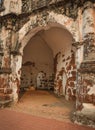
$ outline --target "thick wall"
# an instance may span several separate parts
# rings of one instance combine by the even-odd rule
[[[64,82],[64,87],[65,85],[68,89],[69,85],[67,83],[72,79],[73,79],[73,89],[75,84],[74,82],[75,80],[75,76],[74,79],[72,77],[72,76],[68,76],[67,71],[70,73],[68,70],[73,70],[71,66],[69,66],[69,61],[71,64],[72,60],[70,59],[74,59],[74,56],[71,54],[74,52],[71,52],[71,45],[73,41],[71,40],[79,41],[79,36],[78,25],[77,21],[75,21],[71,18],[69,18],[69,17],[57,12],[49,10],[47,14],[47,12],[39,13],[36,15],[32,15],[29,17],[29,21],[26,24],[22,25],[21,29],[17,32],[18,34],[18,39],[14,29],[13,31],[11,27],[10,29],[10,23],[8,20],[8,27],[5,32],[8,33],[6,37],[4,35],[4,39],[3,44],[6,48],[6,41],[8,36],[8,44],[10,44],[10,46],[14,46],[14,42],[16,44],[17,42],[21,44],[21,47],[19,51],[19,54],[15,55],[13,54],[9,55],[10,57],[11,58],[7,58],[8,56],[8,49],[6,49],[7,51],[3,57],[3,62],[1,63],[8,66],[9,65],[8,63],[10,62],[10,66],[9,66],[12,70],[12,72],[9,76],[10,82],[11,82],[9,86],[15,86],[13,87],[12,87],[14,92],[13,93],[13,100],[16,101],[18,100],[18,95],[17,97],[19,90],[19,83],[17,82],[20,82],[20,73],[21,69],[22,57],[24,48],[31,38],[32,37],[38,32],[42,30],[45,30],[47,34],[45,34],[45,39],[48,44],[48,46],[52,49],[53,53],[53,57],[56,59],[55,57],[60,53],[61,53],[61,58],[58,58],[57,56],[58,64],[56,62],[55,64],[56,67],[57,65],[56,77],[55,86],[57,86],[58,94],[59,92],[60,85],[61,83],[61,89],[62,87],[62,83],[64,79],[65,84]],[[47,31],[53,27],[58,27],[62,28],[61,32],[63,32],[57,37],[57,30],[59,32],[58,30],[55,29],[54,32],[56,32],[54,36],[52,31],[52,33],[51,33]],[[65,69],[65,72],[61,74],[61,78],[62,76],[64,77],[60,84],[59,82],[58,82],[57,78],[59,77],[59,73],[64,70],[61,69]],[[65,94],[66,91],[65,88],[63,93]],[[70,88],[70,96],[72,90]],[[42,39],[43,39],[43,35],[41,34]],[[72,33],[73,37],[73,39],[71,36]],[[70,47],[68,51],[68,46]],[[16,42],[15,37],[17,40]],[[23,21],[20,22],[23,23]],[[69,77],[71,78],[69,79],[68,79]],[[49,40],[52,39],[51,41]],[[6,64],[4,63],[7,62]],[[53,36],[53,40],[52,38]],[[57,38],[56,40],[56,36]],[[70,39],[70,43],[69,41]],[[67,62],[68,60],[68,64]],[[75,71],[74,74],[75,75]],[[73,74],[69,74],[71,75]],[[71,33],[68,33],[69,32]],[[69,68],[66,68],[67,67]],[[65,80],[66,79],[68,80]],[[17,89],[14,89],[15,88]]]
[[[71,44],[68,46],[68,50],[65,50],[65,52],[62,50],[58,52],[55,58],[55,70],[56,74],[55,85],[55,93],[59,95],[64,95],[67,101],[68,100],[75,100],[76,96],[76,69],[75,58],[75,54],[72,49]]]
[[[95,110],[95,70],[94,72],[95,68],[95,8],[94,4],[90,1],[86,1],[83,7],[82,16],[82,45],[81,49],[83,50],[83,61],[80,65],[78,71],[78,77],[77,82],[78,80],[77,91],[77,97],[76,104],[78,111],[76,113],[76,121],[86,125],[95,127],[95,114],[94,116]]]
[[[59,27],[54,27],[47,30],[44,30],[40,31],[32,38],[31,39],[24,49],[23,56],[23,61],[24,65],[27,61],[30,61],[35,64],[34,68],[31,64],[31,66],[23,66],[22,68],[23,77],[30,77],[26,79],[22,78],[25,84],[26,81],[28,85],[29,83],[28,79],[29,79],[31,83],[31,78],[33,78],[33,84],[37,84],[34,82],[36,81],[37,73],[41,71],[45,72],[48,75],[52,75],[54,69],[55,79],[55,87],[54,85],[55,93],[58,95],[63,95],[65,96],[67,100],[71,100],[75,99],[76,94],[75,96],[76,86],[75,88],[76,80],[76,71],[75,58],[75,54],[72,48],[72,35],[65,29]],[[24,86],[22,82],[22,86],[26,87]],[[53,66],[53,62],[54,60],[54,65]],[[25,75],[29,75],[27,76],[25,76]],[[52,54],[51,52],[52,49]],[[45,47],[46,45],[46,49]],[[51,51],[50,49],[51,47]],[[47,67],[46,65],[47,63]],[[31,74],[32,72],[32,76]],[[53,58],[54,56],[54,59]]]
[[[16,17],[20,18],[20,22],[11,15],[3,17],[3,23],[1,20],[0,31],[0,84],[1,82],[0,91],[0,101],[1,105],[3,100],[4,103],[12,101],[17,103],[20,83],[20,76],[23,52],[24,48],[33,36],[40,31],[43,30],[47,31],[47,36],[45,33],[45,42],[47,42],[53,53],[52,58],[54,57],[54,61],[55,83],[55,93],[66,96],[67,100],[73,99],[77,96],[76,103],[76,107],[78,111],[77,120],[75,118],[75,122],[79,121],[80,122],[88,124],[92,125],[93,120],[94,118],[94,126],[95,124],[95,116],[88,122],[89,118],[93,116],[95,112],[95,106],[94,108],[95,102],[95,2],[82,0],[83,6],[77,4],[78,0],[74,2],[74,8],[72,8],[72,4],[70,4],[70,8],[65,5],[61,7],[50,8],[43,10],[36,12],[31,12],[31,16],[27,17],[28,21],[24,21],[25,16],[23,19],[24,14]],[[21,6],[21,0],[4,0],[5,10],[0,13],[0,16],[2,16],[12,12],[17,14],[21,13],[22,4]],[[68,37],[63,36],[64,41],[60,41],[60,37],[56,40],[54,34],[50,39],[51,34],[48,30],[53,27],[61,27],[62,29],[66,29],[72,34],[73,38],[69,44],[65,41],[66,37],[68,40]],[[49,67],[45,67],[47,58],[50,64],[51,63],[50,56],[50,49],[43,49],[46,51],[43,53],[49,52],[46,54],[46,58],[42,55],[42,50],[38,58],[35,59],[36,65],[33,61],[29,62],[32,63],[32,68],[25,66],[24,65],[24,69],[29,71],[34,69],[35,65],[40,66],[39,70],[43,67],[46,72]],[[20,50],[12,52],[10,52],[10,48],[14,49],[13,47],[17,42],[17,46],[20,45]],[[31,4],[27,5],[27,1],[23,1],[26,2],[23,9],[29,10]],[[43,57],[44,61],[42,65],[39,57]],[[43,45],[45,48],[46,44],[41,41],[39,45]],[[37,55],[38,51],[36,53],[32,49],[33,55]],[[42,40],[44,34],[40,33]],[[30,53],[28,57],[29,57],[28,61],[31,60]],[[73,44],[75,51],[72,48],[71,44]],[[36,77],[31,75],[31,78]],[[40,65],[37,64],[39,60]],[[33,49],[36,49],[35,45]],[[76,72],[76,67],[77,69],[77,75]],[[14,26],[14,21],[16,23]],[[53,41],[49,41],[52,39]],[[77,88],[74,87],[77,86]],[[77,89],[77,94],[76,92]],[[92,112],[92,116],[91,115]],[[82,121],[83,118],[83,122]]]
[[[94,75],[95,77],[94,71],[92,67],[94,66],[94,62],[92,61],[95,61],[95,10],[93,6],[93,3],[92,3],[88,1],[84,5],[82,17],[83,17],[82,20],[83,21],[82,28],[82,37],[84,45],[83,48],[83,62],[84,66],[82,66],[81,71],[81,76],[78,76],[82,78],[78,80],[80,85],[77,90],[79,91],[79,92],[78,96],[80,101],[79,100],[80,104],[80,108],[81,110],[84,106],[83,103],[88,103],[95,104],[95,99],[94,94],[95,96],[94,88],[95,84],[94,83]],[[81,83],[82,81],[82,85],[81,87]],[[83,96],[84,93],[84,98]],[[86,71],[85,69],[86,67]]]

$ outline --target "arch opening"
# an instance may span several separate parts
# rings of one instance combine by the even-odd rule
[[[61,95],[65,96],[67,100],[74,99],[75,99],[75,94],[76,74],[75,55],[75,53],[72,48],[72,44],[73,38],[71,34],[69,31],[63,28],[57,26],[53,26],[53,27],[47,29],[43,29],[39,31],[33,35],[31,37],[28,41],[27,45],[24,47],[23,52],[22,66],[21,83],[21,88],[33,87],[36,88],[52,89],[58,96]],[[72,93],[70,95],[69,91],[69,89]]]

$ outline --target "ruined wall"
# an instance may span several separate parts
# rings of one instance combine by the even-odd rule
[[[64,24],[63,31],[65,26],[72,34],[73,38],[69,39],[71,40],[69,44],[67,42],[65,39],[68,39],[69,35],[65,36],[64,35],[67,31],[63,34],[64,38],[63,41],[63,45],[61,40],[60,42],[60,38],[59,41],[54,48],[52,45],[55,45],[52,41],[52,43],[49,43],[53,50],[54,56],[54,58],[56,54],[61,53],[61,58],[57,59],[58,61],[57,67],[55,83],[55,93],[59,94],[57,95],[65,95],[67,100],[71,100],[75,99],[75,94],[76,92],[75,87],[76,81],[75,83],[76,78],[76,74],[75,59],[75,55],[72,49],[71,50],[73,39],[74,37],[75,41],[78,41],[80,37],[77,27],[78,29],[78,22],[76,21],[71,20],[73,19],[67,19],[69,18],[63,15],[59,14],[58,14],[52,11],[53,12],[49,12],[48,15],[45,11],[43,14],[39,14],[35,16],[31,16],[29,22],[23,26],[23,27],[19,32],[19,40],[22,44],[23,45],[21,49],[20,50],[22,54],[23,50],[23,49],[26,44],[33,35],[42,29],[46,30],[46,31],[53,27],[59,26],[58,27],[62,28],[62,24],[63,26]],[[63,67],[65,69],[65,73],[64,71],[62,75],[61,75],[63,79],[62,78],[61,88],[58,84],[58,79],[60,71],[62,71]],[[25,38],[24,36],[27,32],[29,32],[28,34]],[[67,47],[67,48],[64,49],[64,42]],[[31,28],[32,30],[30,32],[29,31]],[[23,40],[23,36],[24,38]],[[69,49],[68,47],[69,45]]]
[[[65,37],[63,42],[60,41],[60,37],[59,40],[59,42],[57,40],[56,45],[55,47],[53,42],[49,43],[49,40],[48,42],[50,46],[53,50],[54,57],[56,57],[57,54],[61,53],[61,59],[60,57],[58,58],[57,56],[56,62],[58,59],[58,64],[56,63],[55,65],[57,69],[56,74],[56,81],[55,86],[59,87],[57,89],[57,91],[60,87],[57,84],[57,78],[60,76],[57,76],[61,73],[62,82],[58,84],[62,84],[60,89],[64,89],[63,94],[63,95],[67,94],[67,97],[68,101],[70,96],[71,100],[74,95],[75,83],[75,74],[76,76],[75,69],[75,60],[74,62],[75,57],[75,53],[73,49],[71,49],[72,43],[75,42],[75,43],[79,41],[81,36],[81,34],[78,29],[79,27],[79,20],[75,20],[70,17],[69,16],[68,8],[66,8],[66,12],[65,13],[64,7],[60,8],[59,6],[58,10],[55,10],[54,8],[46,10],[42,10],[42,12],[33,13],[29,16],[26,15],[27,18],[25,19],[22,14],[22,17],[21,15],[17,17],[17,16],[12,14],[11,19],[4,23],[8,23],[8,29],[10,30],[11,34],[9,33],[10,34],[9,38],[11,45],[8,47],[12,49],[11,50],[6,56],[10,55],[10,60],[6,62],[10,62],[11,73],[9,76],[10,81],[10,85],[8,86],[14,86],[13,89],[13,100],[17,101],[18,97],[19,87],[18,87],[20,84],[20,75],[22,60],[23,52],[24,48],[31,38],[32,37],[38,32],[42,30],[43,30],[47,31],[53,27],[57,27],[61,28],[66,31],[70,33],[68,34],[73,36],[73,39],[72,37],[69,45],[65,40],[66,38],[64,32],[64,37]],[[64,70],[61,69],[65,69],[64,73],[60,72]],[[10,15],[9,16],[5,19],[9,19]],[[70,44],[70,47],[68,51],[68,46],[69,46]],[[65,45],[67,48],[64,49]],[[61,87],[64,86],[66,86],[63,88]],[[67,88],[69,89],[65,89],[65,87]],[[28,22],[25,21],[28,20]],[[64,47],[63,45],[64,42]],[[71,85],[71,89],[70,87]]]
[[[27,43],[29,39],[39,31],[43,29],[46,30],[47,30],[52,27],[62,27],[68,30],[69,30],[69,31],[72,35],[76,43],[78,40],[79,42],[80,36],[79,32],[78,27],[79,29],[78,21],[74,21],[73,19],[69,18],[66,16],[59,13],[59,15],[57,12],[51,11],[44,11],[41,13],[37,13],[36,15],[32,15],[30,16],[30,20],[25,24],[24,25],[19,31],[19,42],[21,42],[23,44],[21,50],[22,52],[23,50],[23,49]],[[25,34],[27,34],[28,32],[28,35],[25,36]]]
[[[80,66],[80,72],[82,73],[79,73],[79,81],[81,85],[80,86],[78,89],[79,91],[79,97],[82,103],[80,104],[83,105],[83,102],[87,102],[92,103],[94,104],[94,100],[92,96],[93,95],[95,94],[94,91],[91,93],[91,90],[94,89],[94,81],[90,79],[93,79],[94,73],[93,66],[94,68],[95,52],[95,24],[95,10],[93,6],[93,3],[89,2],[86,2],[84,5],[83,11],[82,14],[83,12],[82,18],[83,16],[82,22],[83,20],[82,29],[83,49],[83,62]],[[82,105],[80,108],[83,107]],[[83,95],[84,93],[84,97]]]
[[[0,21],[0,82],[2,85],[0,87],[0,95],[1,97],[0,104],[2,107],[2,104],[7,104],[13,101],[16,102],[18,101],[19,86],[20,84],[19,79],[20,81],[20,75],[21,75],[19,71],[20,71],[21,65],[20,67],[21,60],[22,62],[21,57],[22,59],[21,55],[16,53],[16,56],[15,53],[15,49],[19,47],[17,47],[18,45],[18,35],[15,29],[17,28],[14,25],[14,19],[11,19],[11,17],[6,18],[8,19],[4,19]],[[20,63],[19,62],[20,59]]]
[[[83,56],[82,57],[83,61],[81,63],[78,67],[77,80],[78,81],[77,88],[77,98],[76,102],[77,110],[78,110],[77,112],[76,121],[81,123],[84,124],[95,127],[95,116],[93,116],[93,115],[95,108],[95,84],[94,80],[95,76],[95,70],[94,72],[95,66],[95,8],[93,3],[89,1],[86,1],[82,9],[82,41],[80,47],[78,46],[79,48],[83,50],[82,53]]]
[[[55,85],[55,93],[57,93],[59,95],[64,95],[67,101],[68,100],[75,100],[76,94],[76,68],[75,59],[75,55],[73,51],[72,49],[71,51],[71,46],[69,46],[68,48],[68,52],[67,49],[64,53],[64,50],[62,53],[62,51],[58,53],[57,54],[55,58],[56,58],[55,65],[56,68],[55,69],[56,74]]]
[[[21,63],[25,66],[22,66],[22,76],[24,83],[25,83],[25,80],[28,84],[27,86],[27,84],[21,84],[22,87],[29,86],[29,84],[30,84],[31,86],[31,83],[28,82],[31,82],[32,79],[32,84],[32,86],[33,84],[35,88],[36,87],[37,81],[37,76],[40,71],[44,71],[42,72],[46,73],[47,80],[54,72],[53,66],[53,53],[52,51],[47,44],[48,43],[44,43],[46,42],[42,40],[44,39],[40,39],[42,38],[38,36],[35,36],[32,38],[31,39],[24,49],[23,56],[23,63]],[[26,65],[26,66],[23,64],[27,64],[27,62],[31,62],[31,65]],[[27,82],[25,78],[27,77]]]
[[[66,7],[66,16],[64,13],[64,8],[62,7],[63,8],[58,8],[58,10],[51,9],[45,10],[41,12],[35,14],[35,13],[30,15],[29,18],[28,22],[24,24],[23,23],[20,29],[19,29],[18,33],[16,33],[13,31],[10,32],[12,33],[11,40],[13,41],[12,43],[12,47],[16,49],[14,46],[15,45],[19,45],[21,42],[20,55],[16,54],[17,55],[11,55],[11,64],[12,72],[11,76],[12,76],[18,79],[18,80],[20,79],[20,75],[19,73],[21,65],[22,60],[23,50],[26,45],[29,41],[32,36],[33,36],[38,32],[43,29],[46,30],[50,29],[51,27],[55,27],[57,26],[67,30],[72,34],[73,38],[74,42],[79,41],[81,35],[78,30],[79,26],[78,20],[75,20],[70,17],[70,18],[68,17],[69,15],[68,9]],[[56,48],[56,51],[54,51],[54,56],[58,53],[60,52],[61,54],[61,58],[57,59],[59,64],[57,64],[57,68],[56,79],[58,75],[59,72],[60,74],[61,69],[65,69],[65,74],[66,72],[67,77],[67,81],[70,83],[65,83],[68,88],[71,83],[74,89],[75,84],[75,71],[74,74],[71,74],[71,69],[72,71],[76,68],[73,67],[75,63],[74,64],[74,60],[75,58],[73,53],[72,55],[71,46],[69,50],[68,51],[68,47],[64,50],[67,52],[64,52],[63,46],[61,49],[61,44],[59,43],[57,44],[60,44],[60,48],[57,49],[57,46],[52,48]],[[70,89],[70,93],[73,93],[73,89]],[[73,64],[69,66],[70,62]],[[9,20],[9,24],[10,26],[10,22]],[[73,41],[71,41],[71,45],[72,43]],[[73,63],[72,63],[72,59],[73,59]],[[19,40],[14,40],[17,39]],[[70,76],[70,79],[68,79],[69,78]],[[73,79],[72,81],[70,80]],[[16,93],[15,91],[15,93],[14,96]],[[24,22],[20,22],[22,23]],[[20,24],[19,22],[18,24]],[[72,78],[73,76],[74,78]],[[63,93],[65,93],[64,91]]]
[[[10,39],[10,35],[11,31],[7,30],[5,26],[2,27],[1,25],[0,30],[0,85],[1,83],[0,90],[0,101],[10,101],[13,95],[12,92],[12,88],[10,87],[9,80],[9,75],[11,71],[10,66],[10,60],[9,49]]]
[[[92,105],[94,108],[95,102],[95,80],[94,82],[95,76],[95,21],[95,2],[92,0],[86,0],[88,1],[82,0],[80,4],[78,1],[73,1],[73,3],[65,3],[61,5],[51,6],[43,10],[42,11],[40,6],[40,11],[32,12],[29,1],[23,1],[23,6],[21,7],[21,0],[5,0],[4,3],[5,9],[0,14],[0,16],[5,16],[0,19],[0,84],[1,82],[0,91],[0,101],[2,105],[2,101],[10,102],[10,98],[13,102],[18,101],[18,95],[20,83],[21,68],[23,52],[24,48],[32,37],[38,32],[42,30],[47,30],[53,27],[58,27],[65,28],[72,34],[73,38],[72,42],[73,48],[69,48],[68,52],[64,52],[63,50],[58,49],[54,54],[54,59],[55,64],[54,68],[56,75],[55,83],[56,91],[59,95],[63,93],[63,95],[67,94],[66,98],[69,100],[74,98],[75,94],[75,80],[77,81],[76,88],[77,92],[76,93],[76,106],[77,110],[83,114],[86,107],[88,107],[88,114],[91,109],[92,111]],[[13,14],[7,17],[7,13],[13,12],[18,14],[21,13],[21,8],[23,8],[23,12],[25,13],[31,11],[31,15],[25,15],[27,14],[17,16]],[[81,122],[84,116],[79,113],[77,121]],[[88,122],[88,117],[87,117],[85,122]],[[63,89],[62,86],[66,86]],[[92,116],[93,114],[95,112],[92,112]],[[91,121],[88,123],[91,124]],[[77,74],[76,72],[77,69]],[[25,8],[25,12],[24,11]]]

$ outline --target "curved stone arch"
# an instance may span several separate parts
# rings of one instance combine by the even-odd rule
[[[20,80],[20,76],[19,71],[21,71],[22,63],[22,57],[24,48],[32,37],[37,33],[42,30],[49,30],[51,28],[57,27],[62,29],[62,28],[68,32],[71,36],[72,38],[72,42],[77,41],[78,41],[79,35],[76,34],[78,34],[78,29],[77,29],[74,28],[75,24],[74,26],[75,21],[74,23],[73,19],[70,18],[61,14],[59,14],[52,12],[50,14],[50,11],[48,15],[47,15],[45,20],[43,22],[43,19],[41,15],[41,19],[38,20],[36,15],[34,16],[30,16],[30,20],[25,24],[23,26],[19,31],[18,34],[19,38],[18,42],[22,44],[21,45],[19,52],[22,54],[20,55],[14,56],[18,59],[17,60],[16,62],[13,56],[13,63],[14,61],[16,65],[14,66],[15,70],[15,72],[12,72],[16,74],[19,80]],[[41,21],[41,23],[38,22]],[[77,26],[75,27],[77,28]],[[77,35],[77,38],[76,36]]]
[[[59,27],[64,29],[69,32],[72,36],[74,41],[76,42],[79,41],[79,34],[77,21],[75,21],[72,19],[64,15],[60,14],[58,14],[52,11],[52,12],[47,13],[46,17],[43,21],[43,16],[39,14],[38,15],[30,16],[30,20],[22,27],[18,33],[19,33],[19,42],[23,44],[22,45],[21,52],[23,52],[23,49],[30,39],[32,37],[38,32],[42,30],[47,30],[53,27]]]
[[[41,23],[43,24],[41,25],[40,26],[37,22],[37,17],[35,16],[31,17],[33,16],[30,16],[30,20],[20,29],[18,33],[19,37],[19,43],[21,43],[21,47],[19,51],[20,51],[21,55],[23,55],[23,51],[25,46],[26,46],[29,41],[34,35],[42,30],[49,30],[50,28],[57,27],[62,29],[62,28],[68,32],[71,36],[72,38],[72,42],[77,41],[77,38],[73,37],[73,31],[71,31],[72,29],[72,25],[71,27],[69,26],[73,24],[74,21],[68,17],[60,14],[53,13],[51,14],[50,14],[46,17],[48,17],[46,21]],[[16,69],[18,70],[20,69],[22,65],[22,56],[20,56],[20,60],[21,62],[17,61],[19,62],[19,68]],[[71,20],[70,24],[65,24],[70,22],[69,21],[69,20]],[[60,18],[62,15],[64,20],[62,20],[62,18]],[[56,18],[59,17],[58,19]],[[67,17],[67,21],[66,19]],[[61,21],[59,20],[61,19]],[[32,21],[32,25],[31,23]],[[54,14],[56,15],[53,15]]]
[[[47,30],[53,27],[59,27],[64,29],[69,32],[70,35],[71,33],[72,39],[72,40],[77,41],[78,39],[78,37],[75,37],[76,36],[72,34],[76,32],[76,35],[78,36],[80,35],[77,35],[78,31],[77,30],[79,29],[74,30],[73,25],[75,25],[74,22],[75,24],[74,20],[64,15],[56,13],[52,11],[50,12],[51,11],[47,12],[46,11],[46,16],[44,17],[46,17],[43,21],[43,16],[41,14],[33,15],[30,16],[30,20],[25,24],[23,26],[18,32],[18,38],[19,36],[18,42],[22,44],[21,45],[19,52],[22,54],[20,55],[23,55],[23,50],[26,45],[33,36],[38,32],[42,30]],[[17,69],[18,71],[21,67],[21,63],[22,64],[20,61],[19,66]],[[23,56],[19,56],[21,61],[22,61],[21,59],[23,58],[21,57]],[[40,26],[39,23],[39,22],[41,22]]]
[[[48,22],[47,26],[37,27],[33,29],[30,29],[32,30],[28,32],[24,37],[21,42],[22,46],[20,50],[21,53],[23,53],[23,50],[24,48],[32,37],[37,33],[43,30],[48,30],[52,28],[57,27],[62,29],[63,28],[65,30],[71,35],[73,41],[73,37],[71,33],[63,26],[57,23],[51,23],[53,22],[49,23]]]

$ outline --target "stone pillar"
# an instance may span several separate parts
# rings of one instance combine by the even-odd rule
[[[83,12],[83,25],[82,29],[83,35],[82,33],[83,37],[81,38],[83,38],[84,46],[84,60],[92,60],[90,61],[95,60],[95,15],[94,4],[89,1],[88,1],[84,3]]]
[[[82,109],[83,107],[83,103],[89,103],[87,102],[91,103],[93,102],[91,98],[88,95],[88,94],[90,90],[90,87],[88,90],[88,86],[91,87],[94,85],[94,84],[90,86],[88,85],[89,83],[87,82],[90,82],[92,84],[91,78],[90,77],[91,73],[94,73],[94,70],[91,69],[94,67],[95,55],[95,25],[94,10],[93,3],[89,2],[91,1],[86,1],[84,4],[83,11],[83,15],[82,13],[83,19],[82,24],[83,22],[82,31],[83,47],[83,60],[81,64],[79,65],[78,78],[78,96],[79,94],[78,98],[79,102],[77,108],[78,109]],[[94,92],[93,93],[94,95]]]
[[[0,105],[3,106],[7,103],[7,104],[11,102],[17,102],[18,100],[18,96],[20,81],[20,72],[22,57],[19,52],[20,44],[18,41],[19,39],[17,29],[18,31],[17,27],[18,27],[16,22],[16,18],[11,15],[9,16],[7,17],[9,18],[5,18],[3,22],[1,35],[2,34],[3,36],[1,37],[5,37],[5,38],[2,44],[3,44],[3,49],[0,45],[0,55],[1,57],[2,55],[0,63],[2,63],[0,67],[0,82],[2,85],[0,87]],[[2,49],[3,52],[1,52]]]
[[[81,42],[73,42],[72,44],[73,50],[74,50],[76,55],[75,59],[76,69],[76,109],[81,109],[82,107],[82,102],[80,100],[80,95],[81,91],[80,93],[81,89],[80,87],[81,87],[80,83],[81,79],[81,76],[79,72],[78,71],[82,62],[83,62],[83,49],[84,51],[83,47],[83,43]]]
[[[22,54],[21,56],[18,52],[18,54],[12,54],[11,57],[11,64],[12,72],[11,76],[12,80],[11,82],[13,93],[13,103],[16,103],[18,100],[20,85],[20,79],[21,73],[22,59]]]
[[[93,109],[93,105],[95,105],[95,16],[94,4],[92,2],[88,1],[86,1],[83,6],[82,23],[82,37],[83,43],[82,41],[83,47],[83,60],[79,66],[78,71],[77,80],[77,121],[87,125],[93,124],[93,118],[92,116],[94,113],[95,112],[91,110]],[[93,113],[90,115],[88,115],[90,110]],[[86,112],[87,111],[89,112]]]
[[[11,64],[10,50],[11,42],[11,33],[12,25],[10,20],[8,19],[2,22],[2,26],[1,33],[2,37],[5,36],[5,39],[0,40],[2,41],[0,45],[0,56],[2,56],[0,60],[1,60],[0,73],[0,85],[1,83],[0,90],[0,107],[4,107],[2,106],[6,105],[12,101],[12,89],[9,84],[9,76],[11,72],[10,64]]]
[[[20,78],[21,74],[20,70],[21,72],[20,68],[21,70],[22,60],[22,56],[20,52],[19,51],[21,44],[18,42],[19,40],[18,32],[14,30],[13,29],[12,35],[12,39],[11,52],[10,51],[11,55],[11,66],[12,72],[10,76],[11,78],[11,84],[13,92],[13,103],[16,103],[18,100],[20,85]]]

